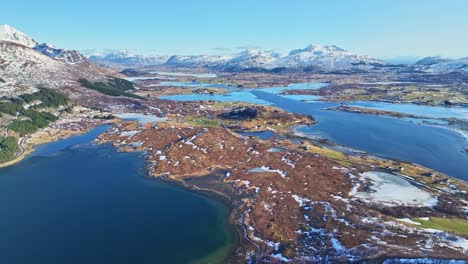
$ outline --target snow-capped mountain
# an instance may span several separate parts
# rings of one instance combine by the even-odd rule
[[[468,72],[468,58],[454,59],[449,59],[438,57],[427,57],[417,62],[414,66],[417,70],[426,72],[431,73],[438,73],[459,72]]]
[[[293,68],[298,68],[312,66],[327,71],[357,69],[370,69],[375,65],[381,65],[385,64],[383,61],[367,56],[355,54],[333,45],[332,46],[310,45],[308,47],[291,51],[288,55],[273,62],[271,66]]]
[[[66,86],[72,86],[77,83],[75,81],[81,78],[85,78],[91,80],[100,80],[104,76],[112,73],[108,70],[102,69],[91,63],[71,64],[58,60],[52,58],[23,45],[6,41],[0,41],[0,76],[4,79],[11,79],[17,84],[25,85],[44,86],[52,88],[62,88]]]
[[[22,32],[8,25],[0,25],[0,41],[7,41],[22,45],[33,49],[50,57],[67,63],[72,64],[84,63],[88,61],[82,54],[75,50],[68,50],[60,49],[46,43],[39,44],[38,42],[29,36]]]
[[[60,49],[46,43],[36,45],[33,49],[39,52],[50,57],[70,64],[75,64],[87,62],[89,60],[83,55],[75,50],[68,50]]]
[[[273,51],[253,50],[247,50],[242,52],[238,55],[232,59],[226,62],[226,65],[229,66],[243,68],[271,68],[275,61],[282,57],[280,54]]]
[[[451,60],[447,59],[446,59],[439,56],[435,56],[433,57],[426,57],[416,62],[415,65],[431,65],[439,63],[443,63]]]
[[[207,67],[218,66],[223,64],[228,60],[232,59],[232,55],[196,55],[192,56],[174,55],[169,58],[165,64],[169,66],[173,66],[196,67]]]
[[[19,44],[29,47],[35,47],[39,43],[24,33],[8,25],[0,25],[0,40],[13,42]]]
[[[325,71],[348,70],[371,70],[377,65],[386,65],[383,61],[366,56],[354,54],[338,47],[332,46],[311,45],[303,49],[292,50],[288,55],[282,55],[274,51],[254,50],[247,50],[236,55],[212,55],[190,56],[172,56],[165,65],[172,66],[197,67],[237,68],[239,69],[254,68],[260,68],[271,69],[280,67],[293,68],[303,68],[313,66],[319,70]]]
[[[84,94],[91,93],[87,90],[82,88],[77,80],[83,78],[92,81],[104,81],[108,79],[108,76],[121,76],[110,70],[101,68],[90,62],[82,55],[76,51],[69,51],[61,49],[45,44],[39,44],[31,38],[9,26],[0,26],[1,30],[0,39],[0,77],[3,81],[0,91],[1,95],[13,96],[25,92],[30,92],[40,86],[57,89],[66,89],[73,92],[70,94]]]
[[[142,65],[146,66],[151,65],[159,65],[163,64],[168,60],[169,56],[155,56],[136,54],[127,50],[120,50],[116,51],[113,51],[109,53],[102,55],[93,55],[88,58],[92,61],[101,64],[120,65],[125,66]]]

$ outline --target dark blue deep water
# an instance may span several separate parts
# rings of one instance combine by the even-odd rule
[[[117,153],[111,145],[98,146],[88,143],[106,127],[100,127],[85,135],[59,141],[41,146],[32,156],[18,164],[0,170],[0,263],[11,264],[21,264],[44,263],[48,264],[81,263],[187,263],[210,257],[219,259],[228,254],[232,247],[235,235],[232,229],[226,222],[229,210],[221,204],[205,197],[145,176],[144,161],[140,153]]]

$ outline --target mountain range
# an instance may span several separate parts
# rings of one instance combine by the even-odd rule
[[[104,65],[125,67],[142,66],[158,66],[181,67],[206,67],[224,70],[229,69],[246,69],[257,68],[270,69],[281,68],[300,69],[309,68],[325,72],[348,71],[357,71],[390,70],[394,69],[395,64],[383,61],[379,59],[364,55],[355,54],[334,45],[310,45],[302,49],[291,50],[288,54],[284,55],[274,51],[270,51],[255,49],[246,50],[238,54],[214,55],[185,55],[159,56],[138,54],[134,52],[129,52],[125,50],[111,51],[102,55],[95,55],[88,57],[92,61]],[[399,68],[421,72],[431,73],[468,72],[468,58],[456,59],[449,59],[438,57],[426,57],[414,63],[401,64]]]
[[[281,54],[271,50],[249,49],[237,54],[215,55],[174,55],[170,56],[162,55],[145,55],[125,50],[109,51],[102,54],[91,55],[87,57],[75,50],[69,50],[58,48],[46,43],[41,43],[8,25],[1,25],[0,30],[0,39],[1,43],[0,54],[1,62],[0,67],[19,67],[23,70],[14,74],[34,76],[46,71],[53,75],[59,74],[66,75],[92,75],[90,71],[96,71],[100,76],[103,72],[108,75],[110,70],[105,70],[101,67],[97,67],[94,63],[103,66],[122,67],[156,66],[181,67],[206,67],[224,70],[239,70],[256,68],[267,69],[287,68],[294,69],[307,69],[325,72],[334,72],[341,71],[350,72],[357,71],[392,70],[391,64],[379,59],[368,56],[353,53],[333,45],[310,45],[304,48],[293,50],[286,54]],[[468,72],[468,57],[456,60],[437,57],[427,57],[413,64],[403,65],[405,69],[430,73]],[[72,64],[79,67],[67,67]],[[47,78],[38,78],[36,82]],[[31,65],[43,65],[40,67],[35,67]],[[75,68],[81,68],[76,73]]]
[[[326,71],[347,70],[370,70],[377,65],[385,65],[384,61],[367,56],[357,55],[335,46],[309,45],[308,47],[291,51],[288,55],[283,55],[274,51],[268,51],[256,49],[247,50],[235,55],[194,55],[190,56],[174,55],[169,57],[136,55],[122,50],[113,52],[99,56],[90,56],[89,59],[94,62],[103,64],[128,66],[137,65],[162,65],[178,67],[206,67],[229,68],[241,69],[254,68],[259,68],[270,69],[283,67],[288,68],[301,68],[313,66]]]

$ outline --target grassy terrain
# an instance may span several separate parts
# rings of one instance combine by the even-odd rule
[[[183,120],[189,124],[199,126],[209,126],[211,127],[220,126],[219,122],[217,120],[206,118],[208,117],[201,117],[185,116]]]
[[[304,147],[306,147],[307,151],[321,155],[332,159],[337,161],[341,164],[347,166],[351,166],[352,164],[346,155],[340,152],[330,149],[320,147],[313,145],[309,143],[304,143]]]
[[[403,102],[416,102],[429,105],[443,105],[446,100],[455,103],[468,103],[468,96],[460,91],[460,89],[447,87],[419,86],[414,85],[404,86],[389,86],[385,85],[379,86],[375,85],[370,89],[367,87],[356,87],[344,89],[335,94],[336,99],[341,100],[371,100],[384,99],[390,97]]]
[[[435,217],[432,217],[427,220],[423,220],[419,218],[410,219],[421,224],[421,225],[417,227],[425,228],[430,228],[434,229],[441,230],[468,238],[468,221],[463,219],[451,219]]]
[[[122,79],[116,78],[110,78],[107,83],[101,82],[91,82],[85,79],[80,79],[79,81],[81,85],[87,88],[98,91],[100,93],[112,96],[123,96],[141,99],[143,97],[127,92],[134,89],[134,85],[130,82]]]

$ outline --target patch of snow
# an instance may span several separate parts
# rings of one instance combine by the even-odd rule
[[[311,201],[310,199],[301,197],[301,196],[296,195],[292,195],[293,199],[297,202],[298,202],[299,206],[302,207],[304,206],[304,204]]]
[[[163,117],[158,117],[154,115],[150,115],[139,113],[124,113],[120,114],[113,114],[117,117],[126,120],[136,120],[141,125],[149,123],[160,122],[168,121],[167,120],[167,118]]]
[[[123,137],[128,137],[130,138],[139,133],[141,131],[132,130],[134,131],[127,131],[121,132],[120,136]]]
[[[371,186],[372,192],[357,192],[357,188],[354,188],[350,194],[363,199],[369,202],[375,202],[390,205],[423,206],[432,207],[437,204],[438,199],[427,192],[411,184],[410,182],[403,178],[393,174],[373,171],[374,172],[366,172],[361,174],[362,178],[370,180],[375,185]]]
[[[289,262],[290,260],[287,258],[281,255],[283,254],[280,253],[276,253],[278,254],[273,254],[272,257],[273,257],[280,260],[285,262]]]
[[[249,170],[248,172],[274,172],[279,174],[282,178],[286,178],[286,172],[282,171],[278,169],[273,169],[269,167],[263,166],[261,167],[257,167]]]
[[[402,219],[397,219],[398,221],[403,222],[410,224],[417,225],[421,225],[420,223],[412,220],[408,218],[400,218]]]

